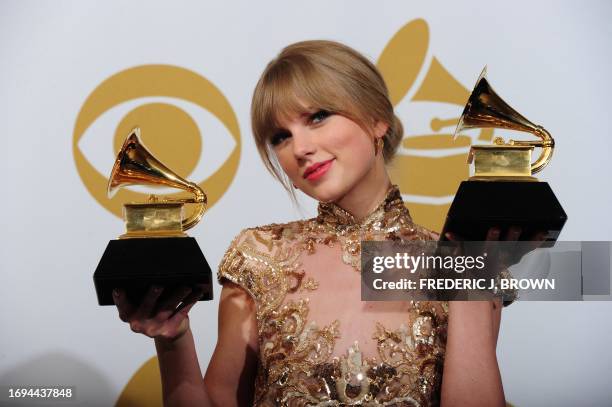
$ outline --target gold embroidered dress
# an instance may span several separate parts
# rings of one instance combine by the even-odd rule
[[[437,240],[437,235],[413,223],[397,188],[393,186],[382,203],[360,223],[350,214],[334,204],[320,203],[317,218],[246,229],[235,238],[221,262],[218,277],[220,282],[231,281],[245,289],[255,300],[259,341],[259,364],[255,388],[254,404],[260,406],[286,405],[291,406],[425,406],[438,404],[446,339],[447,302],[361,302],[360,249],[362,240]]]

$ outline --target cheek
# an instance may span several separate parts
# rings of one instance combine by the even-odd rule
[[[275,151],[276,160],[277,160],[281,168],[290,179],[294,180],[294,176],[298,171],[298,166],[297,162],[294,157],[290,152],[286,150]]]
[[[368,136],[359,127],[358,130],[347,131],[344,136],[334,138],[331,148],[338,153],[337,155],[343,162],[352,166],[360,167],[364,166],[367,167],[371,162],[374,156],[374,150],[373,143]]]

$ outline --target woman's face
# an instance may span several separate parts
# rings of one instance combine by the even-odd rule
[[[321,110],[307,109],[305,113],[292,117],[282,124],[282,129],[272,136],[271,142],[280,165],[292,183],[304,193],[322,202],[334,202],[339,200],[356,187],[372,170],[377,159],[382,159],[382,154],[375,156],[373,138],[356,123],[347,117]],[[387,125],[377,125],[374,129],[374,135],[382,136],[387,129]]]

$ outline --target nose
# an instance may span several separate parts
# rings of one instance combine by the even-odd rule
[[[316,152],[316,146],[312,138],[312,134],[309,134],[309,132],[304,130],[293,130],[292,133],[293,142],[292,143],[294,156],[298,159],[305,159]]]

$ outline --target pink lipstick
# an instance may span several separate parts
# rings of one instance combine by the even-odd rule
[[[320,162],[312,165],[306,169],[302,177],[308,180],[312,181],[316,180],[322,177],[331,167],[333,159],[331,159],[326,161]]]

